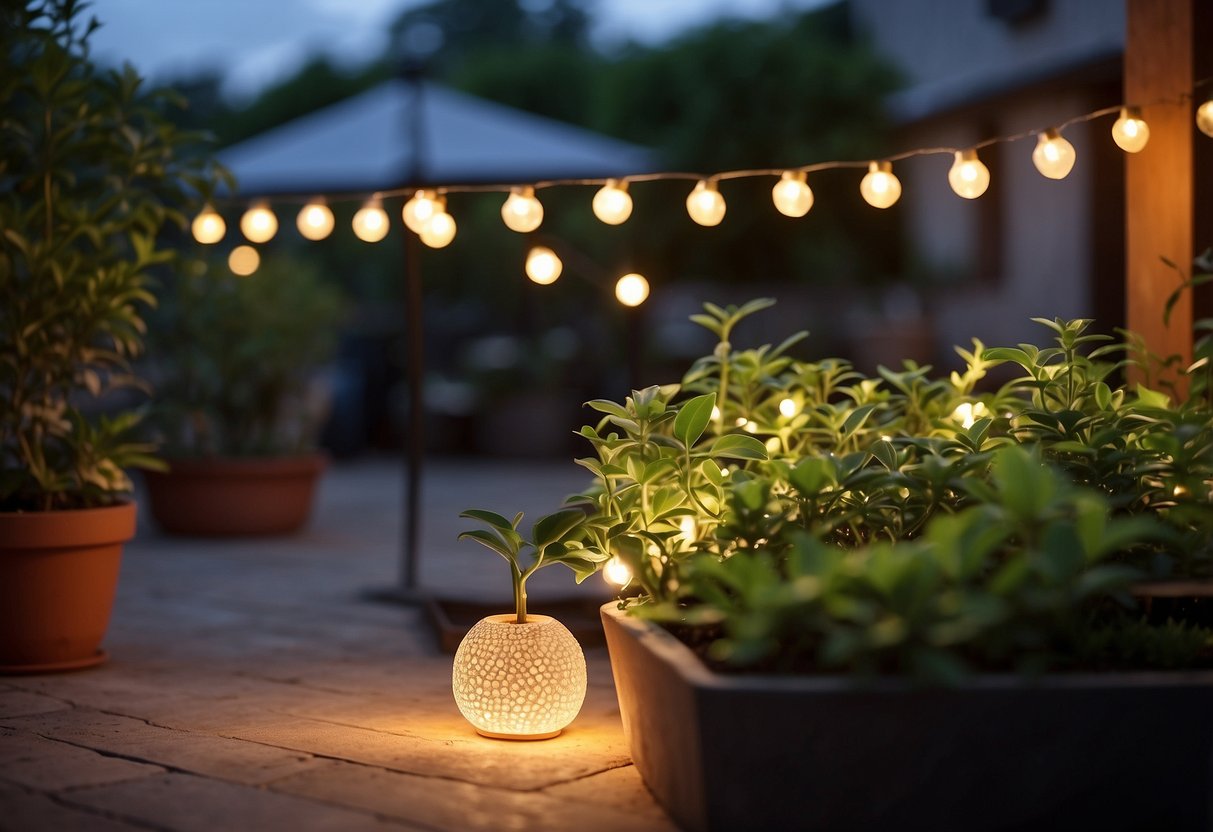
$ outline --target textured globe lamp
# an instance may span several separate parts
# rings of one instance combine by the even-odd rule
[[[473,626],[461,643],[455,657],[452,678],[453,693],[460,712],[481,735],[494,738],[522,740],[535,740],[555,737],[574,720],[582,706],[587,686],[586,664],[580,645],[565,626],[550,616],[529,615],[525,623],[519,624],[514,613],[486,617]]]

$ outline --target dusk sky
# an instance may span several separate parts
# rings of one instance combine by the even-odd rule
[[[128,60],[153,80],[213,68],[223,70],[228,94],[246,96],[291,73],[311,55],[321,51],[353,66],[375,56],[384,45],[387,25],[403,9],[420,4],[419,0],[207,0],[203,3],[155,0],[96,0],[91,10],[105,25],[93,38],[95,56],[113,62]],[[661,41],[684,29],[724,15],[754,18],[770,17],[783,9],[821,5],[824,0],[597,0],[597,39],[604,44],[632,39],[647,42]]]

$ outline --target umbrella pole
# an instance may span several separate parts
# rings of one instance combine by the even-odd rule
[[[403,522],[401,569],[401,585],[405,596],[412,595],[417,588],[417,570],[420,514],[421,479],[424,451],[424,379],[423,300],[420,260],[417,237],[405,230],[403,234],[404,244],[404,298],[406,331],[406,382],[408,390],[408,412],[405,445],[404,513]]]

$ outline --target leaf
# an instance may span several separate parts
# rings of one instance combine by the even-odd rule
[[[674,423],[673,434],[689,448],[695,444],[702,435],[708,424],[716,401],[716,394],[713,392],[693,398],[684,403],[678,413]]]
[[[822,488],[835,482],[835,475],[834,466],[827,457],[809,457],[804,459],[793,468],[789,474],[789,480],[804,497],[813,497],[820,492]]]
[[[563,538],[586,519],[585,513],[580,509],[565,509],[540,518],[535,524],[532,533],[532,542],[537,550],[541,550]]]
[[[710,448],[709,454],[713,457],[726,457],[739,459],[762,460],[768,459],[768,455],[765,445],[753,437],[742,434],[728,434],[717,439]]]
[[[491,511],[479,509],[467,509],[459,515],[462,518],[477,520],[497,529],[504,530],[514,530],[515,526],[507,519],[503,516]]]
[[[881,439],[873,444],[869,449],[870,453],[886,467],[890,471],[897,470],[897,452],[892,442]]]
[[[469,539],[473,540],[495,552],[512,564],[516,563],[517,552],[510,547],[506,542],[491,532],[486,530],[477,529],[463,532],[458,535],[458,540]]]
[[[631,418],[631,414],[622,406],[612,401],[603,399],[596,399],[585,403],[593,409],[619,418],[627,420]]]

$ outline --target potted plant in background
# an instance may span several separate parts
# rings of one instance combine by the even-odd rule
[[[141,388],[130,363],[142,351],[143,313],[153,303],[150,274],[177,255],[160,237],[166,226],[187,227],[187,216],[211,189],[215,170],[207,157],[185,153],[198,137],[178,132],[162,115],[173,100],[166,91],[146,91],[134,69],[102,70],[89,61],[88,40],[98,23],[82,21],[75,1],[49,0],[6,5],[0,13],[0,276],[0,670],[26,672],[85,667],[105,660],[99,646],[108,624],[123,544],[135,534],[135,508],[125,467],[156,467],[152,446],[132,436],[140,415],[120,393]]]
[[[638,595],[602,610],[624,725],[638,770],[663,806],[686,828],[1023,828],[1030,823],[1108,828],[1208,829],[1213,733],[1210,631],[1183,620],[1155,621],[1145,618],[1132,593],[1145,578],[1209,576],[1212,550],[1213,417],[1202,394],[1178,406],[1144,385],[1128,389],[1111,381],[1129,360],[1123,346],[1089,332],[1089,321],[1046,321],[1053,344],[959,350],[966,367],[941,379],[912,362],[867,378],[839,359],[802,362],[786,354],[799,335],[776,347],[737,350],[729,341],[734,325],[770,300],[695,315],[720,341],[678,384],[637,391],[624,402],[593,401],[602,421],[581,431],[595,453],[577,462],[594,473],[595,485],[577,499],[588,511],[579,544]],[[989,367],[1010,362],[1024,374],[994,391],[978,392]]]
[[[202,535],[257,535],[290,533],[300,528],[310,515],[316,482],[326,466],[326,456],[315,447],[328,402],[320,368],[334,353],[337,329],[344,312],[343,294],[309,263],[291,257],[267,257],[255,274],[239,278],[224,266],[195,261],[174,276],[174,287],[152,324],[157,392],[152,422],[163,445],[169,470],[148,472],[145,478],[153,516],[170,533]]]

